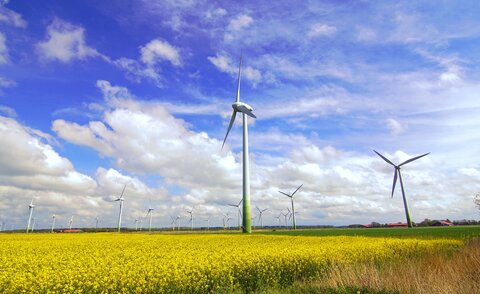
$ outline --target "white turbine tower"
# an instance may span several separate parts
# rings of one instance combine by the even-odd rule
[[[297,191],[304,185],[302,183],[292,194],[288,194],[281,191],[278,191],[282,194],[290,198],[291,200],[291,205],[292,209],[291,214],[293,217],[292,227],[295,231],[296,227],[295,209],[294,206],[294,196]]]
[[[36,218],[32,218],[33,222],[31,230],[32,233],[34,231],[36,222]]]
[[[69,229],[71,230],[72,229],[73,219],[73,215],[72,215],[69,221]]]
[[[208,218],[203,221],[206,221],[207,223],[207,229],[209,232],[210,228],[210,215]]]
[[[193,217],[194,205],[191,210],[189,210],[185,211],[189,214],[190,214],[190,218],[191,230],[193,230]]]
[[[149,209],[148,207],[147,213],[145,218],[149,217],[149,232],[151,232],[152,223],[152,219],[153,211],[154,210],[150,205],[149,203]]]
[[[257,211],[258,209],[259,215],[260,227],[263,228],[263,213],[269,209],[265,209],[261,210],[260,208],[256,207]]]
[[[138,231],[138,222],[139,222],[138,218],[135,218],[134,223],[135,227],[135,231]]]
[[[413,227],[410,216],[406,197],[402,179],[401,172],[401,166],[416,160],[429,154],[431,153],[428,153],[409,159],[398,165],[396,165],[393,163],[388,159],[376,151],[372,150],[385,161],[394,167],[395,170],[394,175],[392,190],[391,197],[393,198],[395,188],[397,181],[397,175],[400,181],[400,182],[403,199],[406,217],[407,224],[409,228]]]
[[[241,229],[241,224],[240,219],[242,214],[241,211],[240,206],[243,201],[243,200],[242,198],[238,204],[228,204],[229,206],[236,207],[237,209],[237,214],[238,228]]]
[[[97,216],[95,219],[95,231],[97,231],[98,227],[99,218]]]
[[[56,217],[54,213],[52,216],[51,234],[52,233],[54,232],[55,221]]]
[[[32,197],[31,203],[30,203],[28,207],[29,207],[29,216],[26,229],[26,233],[29,233],[31,221],[32,219],[33,212],[35,205],[33,203],[34,198]]]
[[[175,224],[177,219],[173,216],[170,216],[172,221],[171,223],[172,227],[172,231],[176,230],[175,229]]]
[[[119,201],[119,215],[118,219],[117,232],[119,232],[120,234],[121,222],[123,210],[123,204],[124,200],[123,196],[127,185],[125,184],[121,194],[115,201]]]
[[[252,112],[253,108],[247,104],[240,101],[240,86],[241,76],[242,56],[240,60],[238,75],[236,101],[232,105],[233,111],[227,132],[222,145],[222,150],[225,143],[229,133],[235,120],[237,112],[241,112],[243,116],[243,191],[242,195],[243,203],[243,217],[242,228],[244,233],[251,233],[251,222],[250,199],[249,167],[248,144],[248,130],[247,115],[253,118],[257,118]]]

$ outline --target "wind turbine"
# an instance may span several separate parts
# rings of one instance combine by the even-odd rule
[[[249,167],[248,144],[248,130],[247,115],[253,118],[257,118],[252,112],[253,108],[247,104],[240,101],[240,87],[241,75],[242,55],[240,61],[238,74],[237,89],[236,101],[232,105],[233,111],[227,132],[222,145],[222,149],[225,144],[226,140],[234,122],[236,117],[237,112],[241,112],[243,116],[243,191],[242,195],[243,205],[243,215],[242,229],[244,233],[251,233],[251,222],[250,199]]]
[[[286,228],[287,226],[287,218],[289,215],[289,210],[287,207],[288,212],[285,213],[284,214],[282,210],[281,215],[285,216],[284,217],[285,225]]]
[[[115,201],[119,201],[119,215],[118,219],[117,232],[119,232],[120,234],[121,222],[122,215],[123,209],[123,204],[124,200],[123,195],[125,191],[127,184],[125,184],[121,194]]]
[[[152,213],[154,209],[150,206],[150,205],[149,203],[149,207],[145,218],[149,217],[149,232],[151,232],[152,220],[152,214],[154,213]]]
[[[396,165],[393,163],[388,159],[376,151],[372,150],[385,161],[394,167],[395,170],[394,175],[392,189],[391,197],[393,198],[395,188],[397,180],[397,176],[399,178],[402,192],[403,200],[405,211],[407,223],[409,228],[413,227],[410,216],[406,197],[402,179],[401,174],[401,166],[416,160],[429,154],[431,153],[426,153],[422,155],[411,158],[398,165]]]
[[[51,234],[52,233],[54,232],[55,221],[56,217],[54,213],[52,216]]]
[[[238,210],[237,214],[238,226],[239,230],[241,228],[240,219],[242,214],[241,211],[240,206],[243,201],[243,200],[242,198],[238,204],[228,204],[229,206],[236,207]]]
[[[191,226],[191,230],[193,230],[193,217],[194,205],[191,210],[189,210],[185,211],[189,214],[190,214],[190,220]]]
[[[207,227],[208,232],[210,228],[210,215],[208,218],[203,221],[206,221],[208,226]]]
[[[279,216],[275,216],[275,217],[278,221],[278,225],[280,228],[281,224],[280,215]]]
[[[172,229],[174,232],[175,228],[175,223],[177,219],[175,217],[171,216],[170,216],[172,220],[171,225],[172,223]]]
[[[134,222],[135,226],[135,231],[138,231],[138,222],[139,222],[138,218],[135,218]]]
[[[263,228],[263,213],[269,209],[265,209],[261,210],[260,208],[256,207],[257,211],[258,209],[259,215],[259,219],[261,228]]]
[[[73,215],[72,215],[69,221],[69,229],[71,230],[72,229],[73,219]]]
[[[30,229],[30,226],[32,218],[33,211],[35,206],[33,203],[34,198],[32,197],[31,203],[30,203],[28,207],[29,207],[29,216],[27,225],[26,229],[26,233],[28,233]]]
[[[36,222],[36,218],[32,218],[33,222],[31,230],[32,233],[34,231]]]
[[[98,215],[95,219],[95,233],[97,231],[98,227],[99,218]]]
[[[294,196],[297,191],[304,185],[302,183],[292,194],[288,194],[281,191],[278,191],[282,194],[290,198],[291,199],[291,203],[292,211],[291,213],[293,217],[292,227],[295,231],[296,227],[295,211],[294,204]]]

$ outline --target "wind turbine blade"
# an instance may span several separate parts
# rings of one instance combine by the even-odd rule
[[[373,150],[374,152],[388,163],[394,166],[396,165],[394,164],[389,160],[385,157],[379,153],[377,151]]]
[[[233,204],[228,204],[228,206],[237,207],[239,207],[237,205]]]
[[[122,198],[126,188],[127,184],[125,184],[121,194],[119,198]]]
[[[236,102],[239,102],[240,100],[240,90],[241,74],[241,70],[243,54],[241,54],[239,66],[238,76],[237,85],[237,89]]]
[[[413,158],[407,160],[399,165],[399,167],[403,165],[411,162],[416,160],[429,154],[430,154],[430,152]]]
[[[291,198],[292,196],[288,194],[281,191],[277,191],[280,193],[286,196]]]
[[[291,197],[293,197],[296,192],[304,185],[302,184],[292,193]]]
[[[222,145],[222,151],[224,146],[229,133],[235,120],[236,115],[237,111],[235,110],[233,110],[233,111],[227,132]]]
[[[393,179],[392,192],[391,197],[393,198],[395,188],[397,180],[397,176],[398,176],[397,172],[397,168],[395,168],[394,178]]]
[[[256,208],[261,214],[262,211],[257,207]]]
[[[238,204],[239,207],[240,205],[243,201],[243,200],[242,198]]]

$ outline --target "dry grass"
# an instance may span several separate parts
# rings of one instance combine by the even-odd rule
[[[277,292],[292,293],[423,293],[432,293],[438,294],[449,293],[480,293],[480,239],[469,241],[460,251],[453,254],[433,254],[417,258],[409,258],[395,263],[371,263],[336,265],[323,277],[313,282],[303,282],[297,283],[290,289],[286,289]]]

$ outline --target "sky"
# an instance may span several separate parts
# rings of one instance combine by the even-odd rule
[[[413,222],[425,219],[478,219],[480,214],[472,199],[480,190],[480,165],[478,161],[480,93],[480,4],[476,1],[303,1],[293,4],[289,1],[204,1],[200,0],[130,1],[0,1],[0,219],[7,228],[25,228],[28,216],[28,205],[33,197],[36,228],[48,228],[55,213],[58,227],[65,227],[73,215],[73,227],[93,227],[97,216],[100,226],[115,227],[119,203],[114,201],[126,185],[123,226],[134,227],[135,219],[144,220],[148,207],[154,208],[153,227],[170,227],[172,216],[179,216],[181,225],[189,226],[188,210],[194,207],[194,226],[219,225],[228,213],[231,227],[237,224],[237,209],[227,205],[238,203],[242,196],[242,121],[238,117],[225,145],[221,150],[235,98],[239,58],[243,55],[241,100],[252,106],[258,119],[249,119],[252,216],[258,225],[258,208],[267,210],[262,217],[265,225],[277,225],[280,212],[285,212],[291,201],[277,191],[290,193],[303,184],[295,199],[298,225],[338,225],[397,222],[406,220],[399,186],[390,197],[394,169],[373,152],[373,148],[397,164],[426,152],[432,153],[401,168]]]

